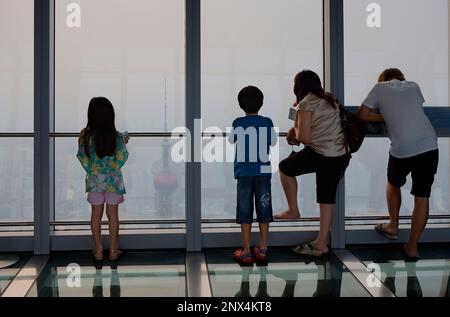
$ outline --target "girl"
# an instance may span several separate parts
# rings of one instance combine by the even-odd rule
[[[318,237],[314,241],[300,245],[293,249],[295,253],[317,257],[327,254],[329,250],[328,245],[329,232],[331,228],[333,212],[338,184],[348,165],[351,157],[347,152],[344,145],[344,136],[342,128],[339,109],[334,97],[323,90],[319,76],[315,73],[307,70],[295,75],[294,92],[297,98],[296,106],[298,110],[295,125],[288,133],[287,142],[292,145],[304,144],[305,148],[297,153],[293,153],[279,164],[281,182],[288,202],[289,210],[275,216],[276,219],[296,219],[300,217],[297,201],[297,185],[296,176],[312,173],[316,173],[316,182],[317,202],[320,206],[320,231]]]
[[[91,226],[94,247],[93,252],[94,259],[100,262],[103,258],[103,252],[101,232],[101,221],[105,204],[109,225],[110,241],[109,260],[117,260],[122,253],[118,248],[119,221],[118,214],[118,205],[124,201],[123,195],[125,191],[121,169],[128,157],[128,152],[125,145],[129,139],[124,137],[115,129],[115,115],[113,105],[107,98],[97,97],[90,100],[88,111],[88,122],[86,128],[81,131],[78,141],[78,152],[77,157],[87,173],[86,184],[87,200],[92,205]]]

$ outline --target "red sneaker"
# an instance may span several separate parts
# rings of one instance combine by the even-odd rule
[[[257,261],[263,262],[267,262],[268,260],[268,249],[263,249],[259,247],[255,247],[254,249],[254,253]]]
[[[239,262],[241,263],[248,264],[253,264],[255,261],[255,259],[252,253],[250,252],[245,254],[243,249],[239,249],[234,252],[234,259]]]

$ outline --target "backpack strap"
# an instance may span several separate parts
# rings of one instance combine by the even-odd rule
[[[349,146],[347,138],[345,132],[345,128],[344,124],[345,118],[345,114],[346,108],[339,102],[340,101],[336,99],[336,103],[337,103],[340,114],[341,123],[343,134],[344,143],[344,147],[347,155],[351,151],[349,150]]]

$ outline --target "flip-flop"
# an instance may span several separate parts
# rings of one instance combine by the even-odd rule
[[[307,242],[299,245],[293,248],[292,251],[297,254],[300,255],[311,256],[309,257],[320,258],[329,255],[329,251],[325,252],[315,249],[314,248],[311,243]]]
[[[419,254],[415,255],[417,256],[412,257],[407,254],[405,247],[407,245],[403,245],[402,249],[404,257],[405,257],[405,262],[416,262],[420,260]]]
[[[379,233],[383,235],[387,238],[394,241],[399,239],[397,234],[392,234],[388,232],[383,229],[383,224],[377,224],[374,229]]]

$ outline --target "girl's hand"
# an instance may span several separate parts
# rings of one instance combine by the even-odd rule
[[[86,129],[85,128],[81,130],[79,136],[78,141],[79,145],[83,139],[84,136],[86,132]]]
[[[129,135],[128,131],[125,131],[121,133],[123,142],[125,143],[123,144],[128,144],[130,137],[129,139]]]

